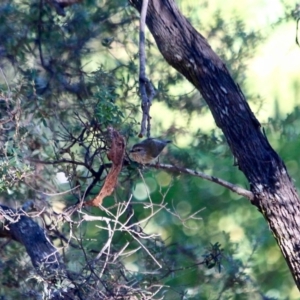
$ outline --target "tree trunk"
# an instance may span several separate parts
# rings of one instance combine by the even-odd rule
[[[213,51],[203,36],[196,31],[185,17],[180,13],[173,0],[151,0],[148,5],[146,23],[154,38],[160,51],[168,63],[186,77],[200,92],[210,108],[217,125],[223,132],[231,150],[237,161],[239,169],[244,173],[249,182],[254,198],[252,202],[264,216],[270,227],[287,262],[299,290],[300,288],[300,202],[294,186],[283,162],[278,155],[272,148],[260,128],[260,124],[253,114],[239,86],[234,82],[222,60]],[[142,0],[129,0],[132,6],[141,11]]]

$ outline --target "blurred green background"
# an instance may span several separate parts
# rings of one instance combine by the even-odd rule
[[[75,112],[84,120],[89,121],[85,111],[90,112],[103,129],[112,124],[127,138],[128,148],[136,142],[141,116],[138,91],[138,13],[124,1],[89,1],[66,8],[67,17],[57,16],[51,7],[45,7],[45,21],[46,34],[43,43],[46,60],[52,56],[52,63],[59,62],[54,75],[43,71],[35,42],[39,39],[36,29],[39,20],[37,2],[11,1],[0,4],[0,36],[4,37],[0,53],[3,57],[2,71],[7,75],[0,77],[2,97],[11,89],[20,94],[21,125],[7,134],[12,138],[5,141],[3,148],[14,153],[15,159],[29,155],[52,161],[63,144],[56,133],[68,128],[75,134],[82,124],[78,118],[74,118]],[[144,230],[149,234],[158,233],[162,238],[149,245],[164,263],[176,270],[164,275],[162,271],[150,278],[168,286],[163,294],[166,299],[299,299],[299,294],[287,266],[263,217],[249,201],[215,184],[196,177],[145,168],[139,171],[136,167],[125,166],[120,177],[118,188],[114,195],[106,199],[104,206],[109,207],[117,201],[126,201],[131,193],[135,217],[138,221],[150,214],[145,204],[149,200],[158,205],[164,199],[167,206],[146,223]],[[234,79],[240,86],[267,135],[271,144],[283,159],[298,189],[299,182],[300,48],[295,42],[297,9],[294,1],[265,0],[197,1],[177,0],[179,8],[225,62]],[[237,168],[221,131],[217,128],[204,101],[195,88],[163,61],[151,35],[147,31],[147,73],[157,91],[151,110],[152,136],[169,137],[174,142],[165,151],[161,161],[201,171],[249,189],[247,180]],[[74,187],[74,173],[81,174],[82,194],[90,182],[83,166],[72,173],[71,167],[54,167],[43,170],[44,179],[55,186],[54,194]],[[90,81],[93,96],[80,98],[54,84],[48,84],[56,75],[59,83],[61,73],[72,77],[80,64],[82,75]],[[1,187],[3,204],[21,203],[35,194],[32,184],[22,180],[11,186],[2,176]],[[153,261],[145,258],[146,254],[137,253],[124,260],[124,265],[138,280],[143,271],[157,269]],[[93,223],[87,223],[77,230],[84,234],[86,248],[96,248],[107,240],[107,235]],[[75,196],[57,195],[48,197],[47,203],[57,212],[76,200]],[[73,257],[80,262],[79,255],[69,250],[69,269],[78,270]],[[129,237],[121,234],[116,236],[115,247],[120,250]],[[223,253],[212,264],[200,263],[213,253]],[[9,165],[21,170],[26,175],[26,164],[16,160]],[[74,144],[74,157],[82,159],[84,155],[79,144]],[[39,142],[39,148],[30,148],[29,143],[32,139]],[[90,209],[89,214],[106,215],[97,209]],[[103,181],[92,190],[94,196],[99,190]],[[198,211],[197,218],[185,218]],[[62,229],[67,235],[69,229],[66,224]],[[83,48],[77,49],[78,42],[85,44]],[[8,170],[1,164],[1,174]],[[4,295],[8,291],[3,287],[1,291]],[[102,157],[96,164],[103,163]]]

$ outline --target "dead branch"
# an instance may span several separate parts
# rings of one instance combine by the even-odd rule
[[[117,184],[117,179],[123,165],[123,161],[125,153],[125,138],[117,132],[117,131],[110,127],[109,130],[111,137],[112,144],[109,152],[107,155],[108,159],[112,161],[112,166],[107,176],[103,186],[100,192],[97,197],[92,200],[85,203],[86,206],[95,206],[99,207],[102,203],[105,197],[111,195],[114,189]]]
[[[141,130],[138,137],[142,137],[141,138],[147,134],[147,137],[150,137],[151,124],[150,121],[151,120],[150,113],[150,107],[153,99],[155,95],[155,91],[150,81],[146,76],[146,64],[145,41],[145,31],[147,10],[148,4],[148,0],[144,0],[143,3],[140,20],[140,30],[139,53],[140,66],[139,73],[139,88],[142,100],[141,106],[143,114],[142,113]]]

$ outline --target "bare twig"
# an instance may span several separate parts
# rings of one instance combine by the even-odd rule
[[[165,164],[149,164],[146,166],[148,166],[173,172],[178,173],[182,173],[202,178],[207,180],[218,184],[228,189],[237,194],[249,199],[251,201],[255,198],[252,192],[236,185],[219,178],[205,174],[205,173],[186,168],[178,167],[173,165]]]
[[[139,225],[139,227],[146,222],[164,208],[164,206],[159,207],[156,211],[152,211],[146,218],[133,224],[129,224],[128,220],[124,223],[119,220],[125,214],[126,210],[125,208],[129,206],[130,200],[126,203],[119,203],[117,212],[115,215],[103,207],[103,210],[111,217],[91,216],[83,213],[82,221],[102,221],[106,222],[107,226],[95,225],[100,229],[108,231],[109,237],[107,241],[98,255],[98,258],[105,253],[107,254],[105,250],[110,250],[110,247],[114,233],[118,231],[127,232],[140,246],[136,251],[143,249],[155,263],[159,268],[163,267],[142,241],[144,240],[152,239],[159,236],[156,234],[152,234],[148,235],[143,232],[138,232],[134,229]],[[106,260],[104,265],[108,264]],[[110,223],[114,224],[113,228]]]
[[[148,4],[148,0],[144,0],[143,3],[140,20],[140,30],[139,53],[140,64],[139,75],[139,87],[142,100],[141,108],[143,113],[141,125],[141,130],[138,137],[143,137],[146,133],[148,138],[150,136],[151,125],[150,122],[150,107],[153,99],[155,95],[155,91],[150,81],[146,76],[146,64],[145,41],[145,30],[147,10]]]

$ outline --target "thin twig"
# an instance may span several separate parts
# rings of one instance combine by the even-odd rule
[[[153,167],[157,169],[161,169],[166,170],[177,173],[182,173],[202,178],[207,180],[218,184],[228,189],[237,194],[249,199],[251,202],[254,198],[254,194],[250,191],[240,187],[236,185],[219,178],[205,174],[205,173],[186,168],[178,167],[173,165],[165,164],[148,164],[147,166]]]
[[[139,57],[140,62],[139,75],[139,88],[142,100],[141,108],[143,113],[142,118],[141,125],[141,129],[139,137],[143,137],[146,133],[148,138],[150,136],[151,125],[150,122],[150,107],[153,99],[155,95],[155,91],[150,81],[146,76],[146,64],[145,41],[145,33],[146,19],[148,4],[148,0],[144,0],[142,6],[140,21],[140,26]]]
[[[67,159],[63,159],[50,161],[43,161],[41,160],[28,157],[27,157],[24,159],[30,162],[42,164],[49,165],[61,164],[68,163],[76,165],[80,165],[85,167],[90,171],[93,176],[96,176],[97,174],[97,172],[85,163],[80,161],[71,160]],[[106,165],[109,167],[112,165],[110,163]]]

